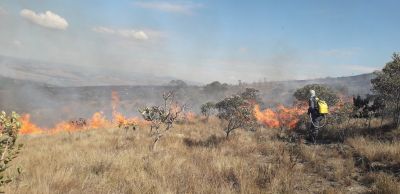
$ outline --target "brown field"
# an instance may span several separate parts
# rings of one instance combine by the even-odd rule
[[[14,180],[3,189],[7,193],[176,193],[336,193],[400,193],[399,169],[400,161],[400,145],[398,141],[378,140],[373,137],[364,137],[358,136],[347,140],[343,143],[311,144],[302,141],[290,143],[282,138],[278,130],[261,128],[254,132],[236,130],[227,140],[217,120],[212,120],[208,123],[197,121],[192,124],[175,125],[158,143],[154,151],[149,148],[152,142],[148,127],[142,126],[135,131],[127,131],[115,128],[88,130],[71,133],[61,133],[53,135],[24,135],[18,140],[25,145],[22,152],[14,161],[8,172]],[[21,173],[17,173],[17,168],[21,168]]]

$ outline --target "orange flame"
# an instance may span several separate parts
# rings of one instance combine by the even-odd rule
[[[77,125],[71,122],[63,121],[60,122],[55,125],[55,127],[51,128],[43,128],[39,127],[35,124],[30,121],[30,115],[28,114],[24,115],[21,119],[22,126],[19,132],[21,134],[41,134],[45,133],[52,134],[64,131],[68,131],[71,132],[83,130],[88,129],[92,129],[103,128],[112,126],[111,122],[107,120],[101,112],[97,112],[93,114],[93,116],[87,121],[86,121],[85,125]]]
[[[30,114],[26,114],[21,117],[21,124],[22,124],[21,128],[19,132],[21,134],[38,134],[43,133],[43,129],[34,124],[30,122]]]
[[[120,126],[118,125],[132,124],[132,123],[145,125],[149,123],[145,121],[136,117],[127,118],[122,114],[117,111],[117,107],[119,106],[120,99],[117,92],[112,91],[112,118],[113,119],[109,120],[104,116],[103,112],[96,112],[92,115],[90,119],[86,120],[82,120],[83,123],[77,123],[65,121],[58,122],[53,128],[43,128],[39,127],[35,124],[30,121],[30,115],[28,114],[24,115],[21,119],[22,126],[19,132],[21,134],[52,134],[61,132],[65,131],[72,132],[90,129],[106,128]]]
[[[278,106],[275,110],[271,109],[266,109],[262,111],[260,109],[259,105],[255,105],[254,108],[254,113],[257,120],[264,125],[271,128],[284,128],[293,129],[297,124],[299,120],[299,116],[305,113],[306,109],[302,106],[298,107],[293,107],[289,108],[282,105],[278,105]]]

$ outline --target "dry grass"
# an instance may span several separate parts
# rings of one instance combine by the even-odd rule
[[[284,142],[274,137],[278,134],[273,130],[261,129],[256,132],[249,132],[237,129],[227,141],[217,121],[213,120],[209,123],[199,122],[174,126],[169,133],[160,140],[155,150],[149,150],[152,140],[148,135],[148,128],[142,127],[135,131],[126,132],[118,129],[103,129],[91,130],[73,133],[66,133],[49,136],[24,136],[19,140],[25,144],[22,154],[13,163],[13,167],[9,169],[10,176],[14,177],[14,181],[5,188],[5,193],[361,193],[369,190],[355,181],[356,168],[350,153],[340,145],[313,145],[295,144]],[[19,175],[16,170],[19,166],[23,171]]]
[[[366,138],[362,137],[358,137],[356,138],[350,139],[346,142],[350,145],[359,153],[363,156],[364,156],[370,161],[387,162],[400,164],[400,142],[396,141],[392,142],[387,142],[375,140],[373,140]]]

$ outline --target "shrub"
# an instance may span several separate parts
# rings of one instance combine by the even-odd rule
[[[0,188],[12,180],[4,175],[6,170],[9,166],[9,163],[15,158],[16,158],[20,151],[22,144],[16,144],[17,139],[19,130],[21,128],[21,124],[19,120],[19,115],[14,112],[11,113],[11,115],[7,115],[3,110],[0,114],[0,129],[1,133],[0,138],[0,150],[1,154],[0,159]]]

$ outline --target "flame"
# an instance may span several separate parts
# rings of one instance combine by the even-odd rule
[[[259,122],[271,128],[278,128],[280,124],[277,118],[277,114],[272,110],[271,109],[267,109],[263,111],[261,111],[259,105],[255,105],[254,110],[255,116]]]
[[[102,112],[98,112],[94,113],[90,120],[90,128],[94,128],[95,129],[99,128],[103,128],[111,125],[111,123],[107,120]]]
[[[55,127],[51,128],[43,128],[39,127],[35,124],[30,121],[30,115],[26,114],[21,117],[21,120],[22,126],[19,132],[21,134],[41,134],[45,133],[52,134],[64,131],[68,131],[71,132],[83,130],[88,129],[93,129],[110,127],[112,126],[111,122],[107,120],[104,116],[102,112],[97,112],[92,115],[92,117],[87,121],[85,121],[85,125],[77,125],[71,122],[63,121],[60,122],[55,125]]]
[[[149,123],[149,122],[146,121],[137,117],[131,117],[129,118],[125,116],[121,113],[117,111],[117,109],[119,106],[120,102],[120,98],[118,92],[114,91],[112,91],[112,97],[111,95],[112,102],[111,100],[112,112],[112,122],[114,125],[115,126],[127,125],[134,124],[141,124],[145,125]]]
[[[21,123],[22,125],[20,130],[19,131],[20,134],[38,134],[43,133],[43,129],[34,124],[30,122],[30,114],[26,114],[21,117]]]
[[[299,116],[305,113],[307,109],[302,106],[286,107],[282,105],[278,105],[276,109],[275,110],[271,109],[266,109],[262,111],[260,109],[259,105],[255,105],[254,108],[254,114],[257,120],[264,125],[270,128],[285,128],[292,129],[296,126],[299,121]]]
[[[116,110],[119,105],[120,99],[117,92],[112,91],[112,99],[111,103],[112,107],[112,119],[110,120],[105,117],[103,112],[96,112],[92,115],[90,119],[86,120],[83,119],[78,123],[71,121],[62,121],[58,123],[52,128],[42,128],[31,122],[29,114],[22,115],[21,120],[22,126],[19,132],[21,134],[53,134],[61,132],[72,132],[84,130],[93,129],[113,127],[117,127],[123,125],[137,124],[146,125],[149,123],[137,117],[133,117],[129,118],[125,116],[121,113]]]

